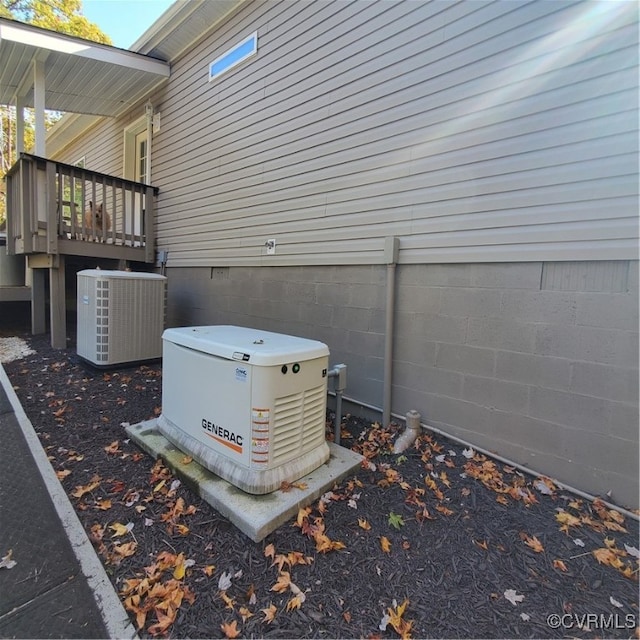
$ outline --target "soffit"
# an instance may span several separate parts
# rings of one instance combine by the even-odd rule
[[[167,79],[170,72],[170,64],[154,57],[92,42],[24,24],[16,21],[0,18],[0,104],[11,104],[16,95],[21,96],[26,106],[34,107],[33,76],[33,64],[36,59],[43,62],[45,93],[45,108],[49,110],[105,116],[116,116],[126,111],[142,99],[155,87]]]
[[[215,27],[223,19],[246,0],[176,0],[140,38],[131,46],[131,50],[165,60],[173,61]]]

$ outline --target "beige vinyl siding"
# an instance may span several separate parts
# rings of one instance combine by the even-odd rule
[[[637,5],[623,2],[356,2],[247,2],[173,64],[171,81],[151,98],[163,122],[153,141],[153,184],[158,187],[158,246],[169,249],[171,266],[336,264],[381,263],[385,236],[400,237],[400,263],[621,259],[637,257],[638,94]],[[257,29],[259,54],[214,81],[208,83],[208,63]],[[122,173],[122,121],[103,127],[95,142],[117,174]],[[266,239],[277,239],[277,255],[266,256]]]

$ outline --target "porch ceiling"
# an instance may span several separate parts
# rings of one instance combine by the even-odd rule
[[[170,65],[164,61],[141,54],[42,29],[11,20],[0,18],[0,104],[11,104],[16,96],[22,96],[25,106],[34,106],[34,81],[33,62],[38,59],[44,62],[45,109],[67,112],[105,116],[116,116],[127,110],[170,76]]]

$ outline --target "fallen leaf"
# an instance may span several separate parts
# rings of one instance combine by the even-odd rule
[[[221,629],[227,638],[235,638],[240,635],[240,631],[237,627],[237,622],[238,621],[234,620],[230,623],[225,622],[220,625]]]
[[[607,548],[599,548],[592,551],[592,553],[598,562],[598,563],[608,565],[615,566],[615,564],[620,562],[618,557],[611,549]]]
[[[367,531],[371,529],[371,526],[367,520],[363,518],[358,518],[358,523],[359,527]]]
[[[91,492],[95,489],[100,486],[101,480],[99,476],[94,476],[91,481],[91,482],[86,485],[80,485],[76,486],[75,490],[70,494],[77,498],[81,498],[86,494]]]
[[[288,601],[286,607],[286,611],[292,611],[300,608],[302,603],[305,601],[301,593],[292,598]]]
[[[533,485],[538,491],[544,495],[553,495],[556,489],[555,484],[548,477],[542,476],[534,481]]]
[[[203,572],[210,578],[213,574],[215,569],[215,565],[207,565],[203,568]]]
[[[71,474],[71,470],[65,469],[67,470],[62,470],[56,471],[56,476],[57,476],[59,480],[63,480],[63,479]]]
[[[185,558],[183,553],[180,553],[177,558],[175,567],[173,572],[173,576],[176,580],[180,580],[184,578],[186,570],[184,562]]]
[[[126,525],[119,523],[115,523],[108,528],[115,532],[112,537],[117,537],[125,535],[130,532],[131,532],[134,527],[134,523],[130,522]]]
[[[530,616],[529,615],[525,613],[521,613],[520,616],[522,620],[526,622],[530,620]]]
[[[135,554],[138,546],[136,542],[128,542],[120,545],[114,544],[113,549],[116,554],[122,557],[129,557]]]
[[[290,573],[282,570],[279,574],[276,584],[272,586],[271,591],[275,591],[281,593],[285,591],[289,588],[291,581],[290,577]]]
[[[414,621],[406,621],[403,617],[405,610],[409,603],[409,599],[405,599],[401,605],[395,605],[395,599],[394,602],[394,607],[387,609],[389,617],[388,621],[399,635],[403,639],[408,639],[411,637],[410,632]]]
[[[618,608],[623,608],[624,605],[615,599],[611,596],[610,597],[610,603],[614,606]]]
[[[515,606],[524,600],[524,595],[519,594],[518,595],[514,589],[509,589],[504,592],[504,597]]]
[[[115,454],[120,453],[119,445],[119,441],[114,441],[109,445],[105,447],[104,446],[104,451],[109,454]]]
[[[382,631],[386,631],[388,625],[390,620],[390,617],[386,612],[381,619],[381,620],[379,624],[379,629]]]
[[[104,511],[109,509],[112,508],[112,501],[109,499],[105,499],[97,501],[96,501],[95,505],[97,509],[102,510]]]
[[[624,546],[625,551],[631,556],[637,559],[640,559],[640,551],[635,547],[630,546],[625,543]]]
[[[225,591],[221,591],[219,595],[220,595],[221,599],[225,602],[226,608],[230,608],[233,612],[235,605],[235,600],[227,595]]]
[[[244,623],[248,619],[254,615],[249,609],[243,606],[239,608],[239,612],[242,617]]]
[[[521,532],[520,536],[524,543],[531,548],[534,552],[539,553],[543,552],[544,548],[542,544],[539,539],[535,536],[531,537],[526,534],[527,533]]]
[[[554,559],[553,562],[553,567],[563,572],[567,572],[569,570],[568,569],[563,561],[558,559]]]
[[[399,530],[403,525],[404,527],[404,522],[402,516],[391,511],[389,515],[388,520],[389,525]]]
[[[574,516],[563,510],[559,510],[555,517],[558,522],[562,525],[561,530],[568,533],[568,527],[575,527],[580,526],[581,522],[580,519]]]
[[[0,568],[12,569],[17,563],[12,558],[12,550],[10,549],[7,553],[0,561]]]
[[[218,586],[219,591],[225,591],[229,589],[232,585],[231,578],[231,573],[223,572],[219,579]]]
[[[268,608],[264,608],[260,610],[265,616],[262,622],[269,624],[274,621],[277,610],[276,606],[272,604]]]
[[[186,465],[190,464],[193,460],[194,459],[190,456],[184,456],[180,461],[181,464]]]
[[[380,543],[382,551],[386,553],[390,553],[391,548],[391,544],[387,537],[381,535],[380,539]]]
[[[446,516],[450,516],[454,514],[453,510],[452,510],[441,504],[436,504],[436,510]]]

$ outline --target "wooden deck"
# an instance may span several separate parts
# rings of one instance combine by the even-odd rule
[[[121,263],[136,262],[153,263],[155,259],[154,228],[156,187],[23,153],[7,174],[7,254],[12,255],[26,255],[28,267],[34,270],[31,290],[32,312],[32,331],[37,334],[45,331],[45,276],[48,269],[49,281],[51,341],[55,348],[66,347],[65,302],[65,256],[78,256],[117,260]]]

